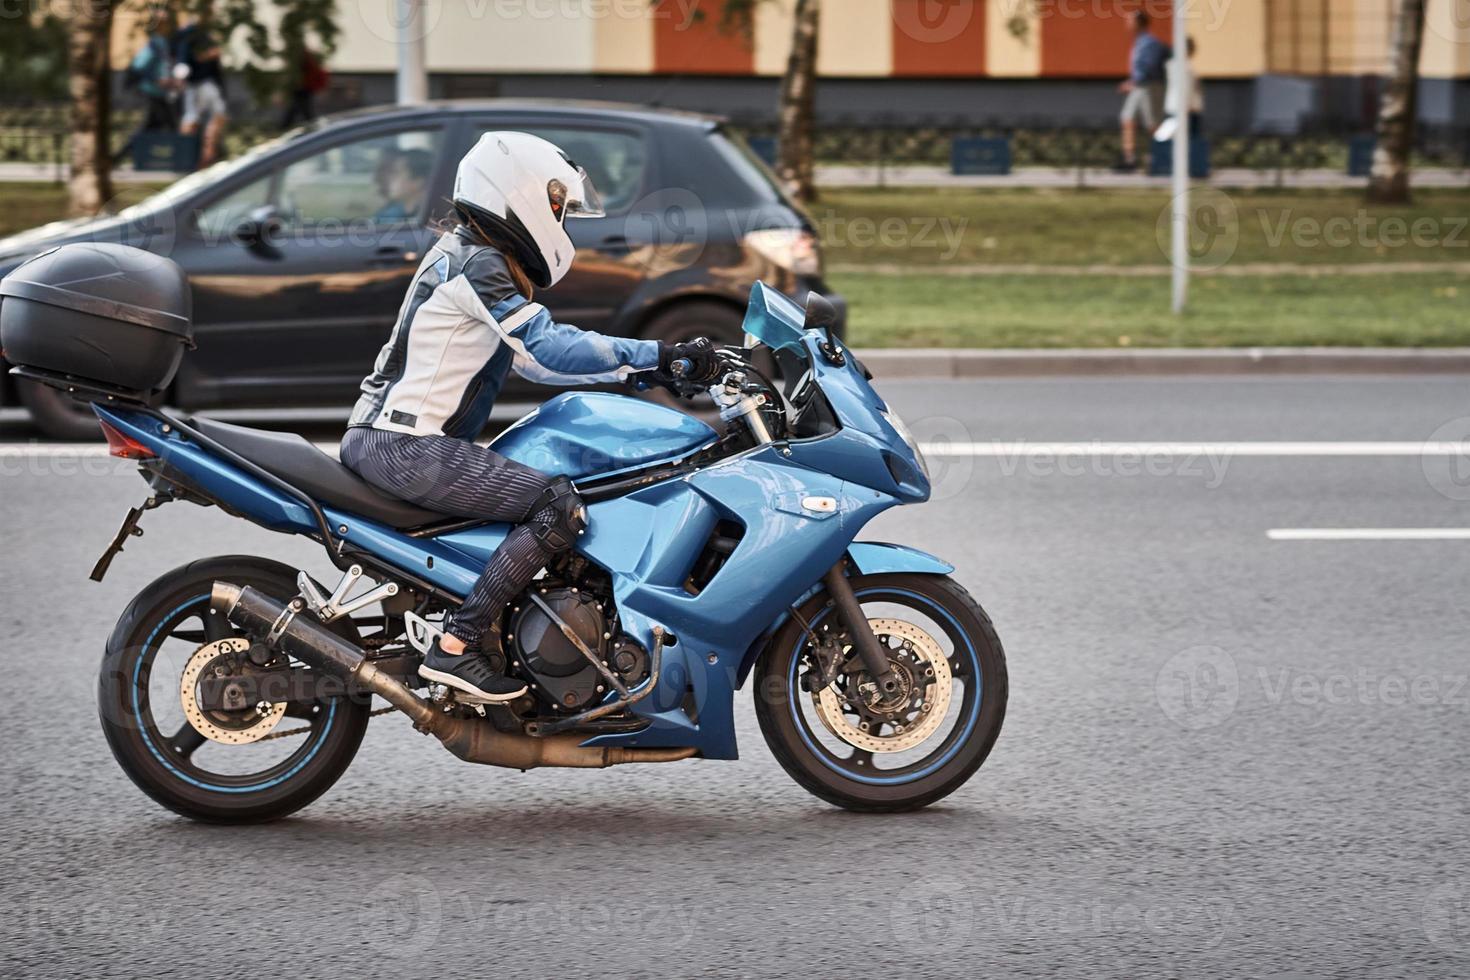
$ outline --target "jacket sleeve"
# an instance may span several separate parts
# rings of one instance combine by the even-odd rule
[[[542,304],[530,302],[516,291],[499,256],[492,253],[485,259],[476,258],[465,266],[464,283],[455,291],[465,312],[493,327],[514,353],[514,369],[523,377],[533,382],[555,385],[575,385],[625,380],[633,373],[655,369],[658,365],[659,349],[656,341],[613,337],[555,322]]]

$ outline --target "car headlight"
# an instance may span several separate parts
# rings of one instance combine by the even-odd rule
[[[880,413],[893,428],[905,445],[910,449],[918,463],[926,479],[930,478],[927,461],[918,443],[905,423],[896,412],[889,410]]]
[[[820,253],[816,237],[810,232],[799,228],[755,230],[744,235],[744,243],[754,251],[777,266],[800,276],[819,276],[821,272]]]

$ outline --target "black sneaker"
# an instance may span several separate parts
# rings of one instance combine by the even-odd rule
[[[430,681],[444,684],[457,690],[491,702],[510,701],[526,692],[526,685],[494,669],[484,656],[470,649],[460,655],[445,654],[437,636],[418,671],[420,677]]]

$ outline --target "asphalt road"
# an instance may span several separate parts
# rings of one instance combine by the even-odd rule
[[[804,794],[768,756],[746,695],[738,704],[742,760],[524,774],[462,765],[395,715],[375,719],[356,763],[326,797],[288,822],[242,829],[193,825],[156,808],[116,768],[97,726],[92,684],[103,640],[128,598],[154,576],[197,556],[255,550],[320,570],[314,548],[182,505],[155,512],[100,587],[85,575],[143,484],[111,460],[40,455],[22,422],[0,418],[0,487],[4,556],[0,561],[0,648],[9,690],[0,703],[0,974],[8,976],[827,976],[1462,976],[1470,971],[1470,845],[1466,841],[1470,541],[1272,541],[1268,529],[1470,527],[1470,468],[1463,457],[1198,454],[1171,451],[1021,452],[937,458],[939,500],[882,516],[869,533],[943,554],[992,615],[1008,650],[1012,695],[1005,728],[989,762],[963,790],[924,813],[878,818],[841,813]],[[963,442],[1272,441],[1458,441],[1470,434],[1470,378],[901,384],[882,388],[926,439]]]

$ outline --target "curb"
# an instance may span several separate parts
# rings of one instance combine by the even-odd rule
[[[1448,374],[1470,373],[1470,348],[1286,348],[1101,350],[1079,349],[1037,350],[915,348],[911,349],[858,349],[858,356],[879,379],[952,379],[1063,376],[1097,376],[1283,375]]]

